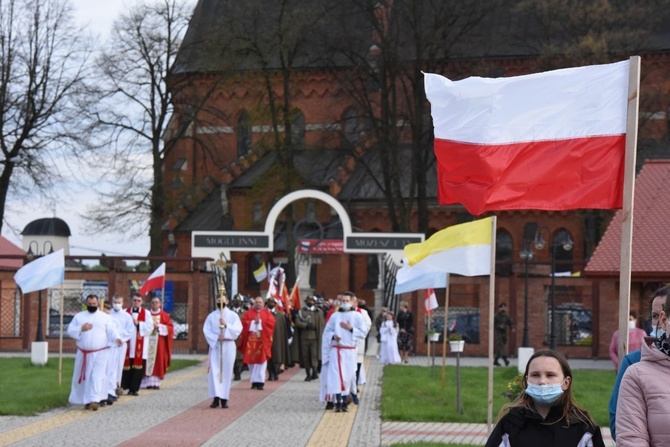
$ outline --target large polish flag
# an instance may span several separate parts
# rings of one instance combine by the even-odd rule
[[[507,78],[487,78],[473,77],[454,82],[437,74],[425,74],[425,91],[431,105],[435,134],[435,150],[438,167],[438,197],[440,204],[462,203],[473,216],[487,211],[521,209],[563,210],[584,208],[599,209],[614,209],[622,207],[629,60],[618,63],[571,68]]]

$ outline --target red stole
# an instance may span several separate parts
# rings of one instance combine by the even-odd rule
[[[143,355],[144,337],[140,335],[139,326],[136,329],[136,343],[134,357],[132,360],[130,357],[130,349],[126,349],[126,356],[124,364],[124,370],[128,370],[132,367],[134,369],[142,369]],[[140,308],[138,315],[138,323],[141,322],[146,321],[146,311],[144,308]],[[132,307],[127,308],[127,312],[132,316]]]

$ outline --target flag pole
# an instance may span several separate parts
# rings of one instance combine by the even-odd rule
[[[632,251],[635,173],[638,129],[639,94],[640,80],[640,70],[641,60],[640,56],[630,56],[629,63],[628,102],[625,147],[625,158],[623,192],[620,269],[619,308],[619,343],[618,348],[619,366],[628,351],[628,321],[630,309],[630,295]]]
[[[487,425],[487,432],[491,433],[493,417],[493,367],[494,345],[494,309],[495,287],[496,237],[497,215],[492,215],[491,244],[489,286],[489,312],[488,325],[489,329],[488,338],[488,400]]]
[[[61,385],[62,383],[62,365],[63,343],[63,325],[64,303],[64,292],[63,283],[61,283],[60,288],[60,297],[59,314],[60,321],[59,325],[60,329],[59,334],[59,351],[58,374],[58,384]]]
[[[448,335],[448,318],[449,296],[449,273],[446,273],[447,277],[447,281],[445,289],[445,305],[444,316],[443,339],[443,346],[442,363],[441,380],[441,384],[443,391],[445,388],[445,380],[446,358],[446,350]]]

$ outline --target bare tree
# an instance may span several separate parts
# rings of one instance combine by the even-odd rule
[[[94,130],[104,136],[98,143],[99,152],[95,162],[106,167],[110,189],[100,191],[101,200],[89,209],[87,217],[95,231],[107,230],[118,231],[122,230],[135,237],[145,232],[148,217],[151,255],[162,254],[161,226],[166,214],[163,174],[164,153],[169,149],[164,147],[162,138],[173,112],[172,92],[169,86],[171,71],[190,16],[190,8],[178,0],[159,0],[134,4],[115,21],[108,46],[97,59],[98,76],[95,87],[103,99],[98,103]]]
[[[86,61],[90,54],[83,42],[81,31],[74,26],[71,5],[65,0],[11,0],[0,2],[0,149],[2,153],[0,180],[0,228],[3,223],[8,194],[15,193],[19,195],[31,193],[35,185],[42,192],[47,192],[60,176],[59,166],[55,161],[65,154],[74,154],[83,143],[81,124],[85,122],[86,98],[84,86]]]
[[[408,231],[416,224],[412,220],[415,210],[417,214],[416,225],[420,231],[428,231],[427,173],[434,168],[432,133],[424,91],[422,70],[443,73],[454,57],[472,57],[473,52],[481,53],[481,40],[477,38],[485,19],[497,12],[501,2],[497,0],[480,0],[476,2],[417,0],[376,1],[370,0],[348,0],[343,13],[349,16],[339,21],[336,30],[328,40],[332,43],[331,66],[350,96],[364,124],[365,134],[364,148],[354,147],[353,154],[367,171],[367,178],[375,183],[384,197],[394,231]],[[352,69],[343,72],[340,66],[343,58]],[[361,42],[369,42],[368,46],[362,48]]]

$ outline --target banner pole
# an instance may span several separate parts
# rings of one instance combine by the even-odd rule
[[[493,368],[494,346],[494,311],[495,289],[496,236],[497,220],[497,216],[492,215],[491,242],[491,252],[490,257],[491,259],[489,281],[489,305],[488,326],[489,330],[488,337],[488,401],[487,424],[487,432],[490,433],[492,429],[493,413]]]
[[[62,374],[63,340],[63,333],[64,331],[63,326],[64,304],[64,287],[61,281],[60,290],[60,294],[59,317],[60,320],[59,325],[60,329],[59,338],[59,351],[58,374],[58,384],[62,386]]]
[[[628,103],[626,132],[622,214],[621,245],[619,291],[619,342],[618,347],[619,367],[628,350],[628,321],[630,310],[630,297],[634,206],[634,195],[638,124],[640,74],[641,56],[631,56],[629,62]]]
[[[448,335],[448,318],[449,296],[449,278],[450,274],[446,273],[447,277],[447,281],[445,289],[445,306],[444,315],[443,338],[443,346],[442,363],[441,380],[441,384],[443,391],[445,388],[445,380],[446,358],[446,350]]]

